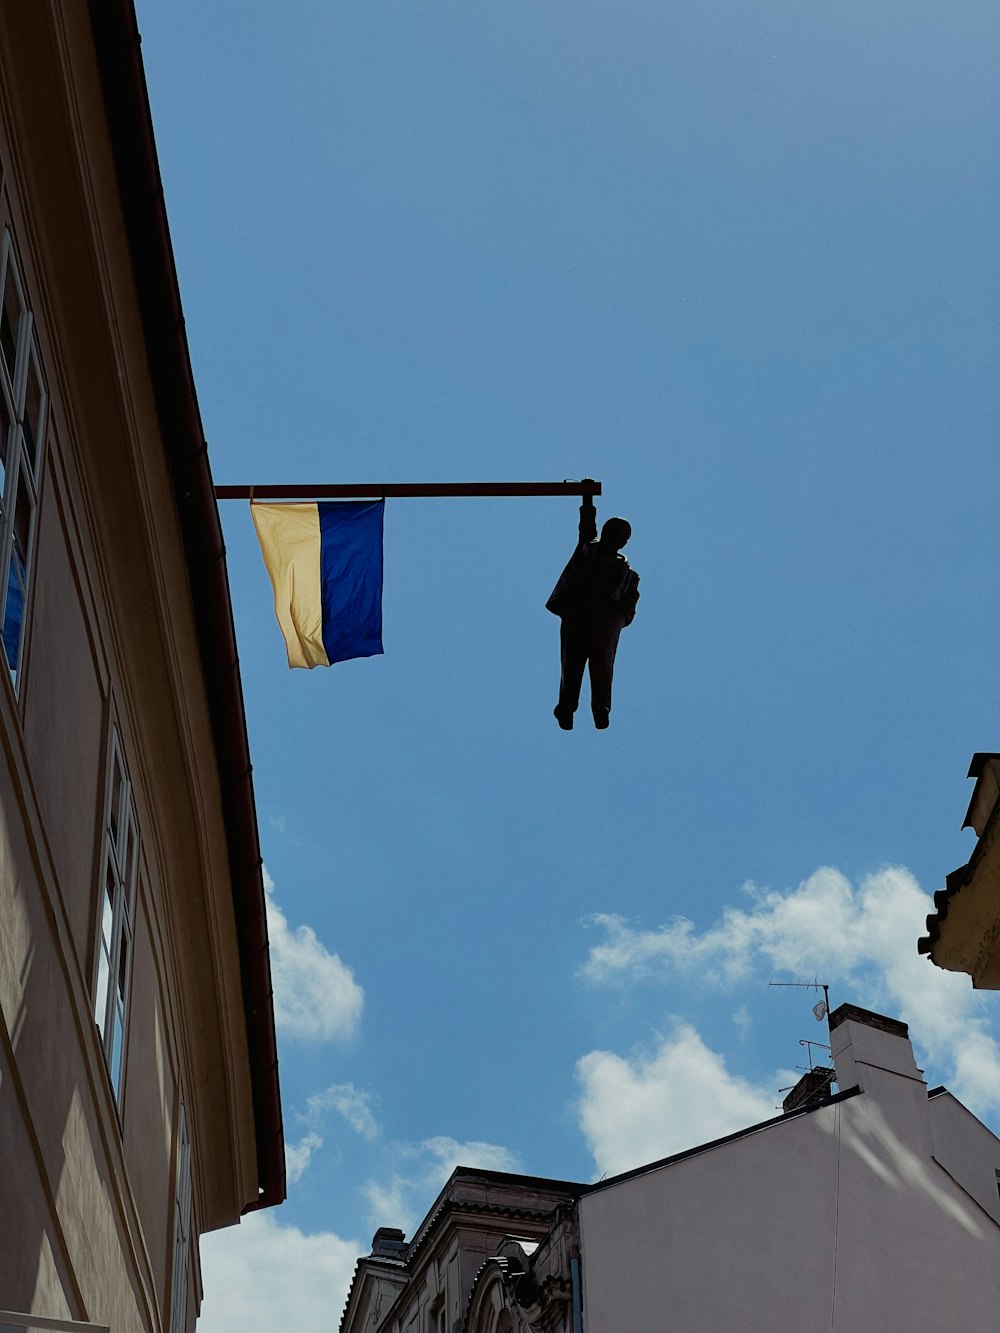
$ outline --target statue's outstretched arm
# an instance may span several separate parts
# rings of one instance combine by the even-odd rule
[[[581,543],[594,541],[597,537],[597,512],[592,497],[586,496],[580,506],[579,537]]]

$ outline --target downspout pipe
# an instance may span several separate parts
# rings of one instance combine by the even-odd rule
[[[244,704],[222,531],[195,389],[157,158],[133,0],[89,0],[90,18],[159,421],[172,479],[185,552],[219,773],[237,934],[254,1108],[259,1196],[245,1211],[281,1203],[286,1193],[285,1161],[262,866]]]
[[[571,1292],[572,1333],[583,1333],[582,1292],[580,1254],[573,1254],[570,1260]]]

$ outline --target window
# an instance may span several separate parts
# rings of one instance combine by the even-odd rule
[[[41,449],[44,432],[47,397],[35,342],[32,317],[27,304],[9,229],[5,229],[0,247],[0,638],[10,675],[16,687],[22,657],[24,618],[33,545]]]
[[[175,1201],[174,1252],[171,1284],[170,1333],[184,1333],[186,1325],[191,1213],[191,1161],[190,1144],[184,1108],[182,1103],[179,1112],[177,1173]]]
[[[94,1012],[116,1099],[120,1100],[125,1030],[129,998],[138,840],[131,792],[118,731],[114,726],[112,734],[102,875],[100,933]]]

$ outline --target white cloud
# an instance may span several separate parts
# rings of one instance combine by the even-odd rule
[[[369,1204],[371,1224],[375,1227],[382,1225],[399,1227],[408,1233],[423,1216],[455,1168],[459,1165],[501,1171],[517,1171],[520,1165],[516,1156],[503,1146],[479,1141],[462,1142],[447,1136],[436,1136],[417,1144],[396,1144],[398,1167],[387,1183],[369,1179],[362,1191]]]
[[[323,1146],[323,1140],[316,1132],[309,1132],[296,1144],[285,1143],[286,1172],[289,1185],[295,1183],[304,1175],[310,1164],[313,1154]]]
[[[311,1041],[321,1041],[349,1037],[356,1029],[362,1012],[364,993],[351,971],[336,954],[329,953],[310,926],[304,925],[291,929],[284,913],[275,901],[273,881],[265,868],[264,877],[276,1024],[281,1036]]]
[[[581,969],[581,974],[591,981],[600,982],[638,979],[673,969],[689,971],[698,966],[707,979],[733,981],[746,973],[745,963],[736,949],[726,949],[719,958],[711,937],[696,937],[693,921],[678,916],[668,925],[650,930],[637,930],[618,914],[596,914],[587,919],[589,924],[603,929],[607,935],[604,942],[591,948],[587,961]]]
[[[600,1174],[615,1174],[726,1134],[775,1115],[774,1088],[758,1087],[727,1071],[723,1057],[709,1049],[692,1026],[679,1022],[672,1033],[651,1050],[626,1059],[607,1051],[592,1051],[577,1062],[576,1073],[582,1090],[579,1105],[580,1124]]]
[[[415,1187],[413,1182],[395,1175],[389,1183],[383,1184],[371,1178],[362,1188],[362,1192],[369,1206],[369,1219],[373,1229],[383,1226],[398,1227],[408,1235],[422,1214],[417,1211],[418,1206],[413,1197]],[[434,1195],[426,1199],[425,1207],[429,1205]]]
[[[741,1039],[745,1040],[749,1036],[753,1023],[752,1018],[745,1004],[741,1004],[733,1013],[731,1017],[734,1024],[738,1029]]]
[[[308,1129],[298,1143],[285,1143],[286,1166],[289,1183],[296,1183],[310,1166],[312,1158],[324,1145],[324,1140],[319,1131],[323,1128],[328,1113],[333,1110],[343,1117],[354,1131],[368,1140],[374,1139],[382,1132],[371,1108],[372,1095],[348,1083],[332,1085],[308,1098],[306,1112],[296,1114],[296,1119]]]
[[[506,1147],[479,1141],[469,1141],[461,1142],[447,1136],[437,1136],[424,1141],[420,1146],[419,1152],[426,1155],[432,1164],[428,1168],[429,1173],[439,1177],[441,1186],[458,1165],[501,1171],[517,1171],[518,1165],[516,1157]]]
[[[1000,1113],[1000,1048],[988,1032],[983,998],[971,988],[969,978],[937,969],[915,949],[933,902],[904,867],[887,867],[862,879],[857,888],[837,869],[824,866],[792,890],[782,892],[746,885],[747,907],[727,907],[719,921],[700,933],[688,919],[678,918],[654,930],[637,929],[618,915],[591,917],[607,938],[591,950],[582,974],[596,982],[626,982],[646,977],[696,978],[721,988],[751,977],[762,981],[776,973],[828,982],[834,988],[833,1005],[846,998],[909,1022],[914,1043],[962,1101],[979,1114]]]
[[[372,1097],[370,1093],[356,1088],[351,1083],[331,1085],[326,1089],[309,1097],[307,1103],[308,1110],[306,1118],[314,1123],[320,1122],[327,1111],[333,1110],[343,1117],[354,1131],[370,1141],[379,1135],[380,1128],[372,1109]]]
[[[363,1252],[357,1241],[343,1239],[329,1232],[308,1234],[275,1221],[269,1213],[249,1214],[239,1226],[210,1233],[201,1239],[204,1298],[198,1333],[245,1333],[249,1329],[335,1329],[346,1300],[357,1257]]]

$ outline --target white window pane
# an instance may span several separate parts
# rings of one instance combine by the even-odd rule
[[[101,902],[101,937],[97,1004],[104,1000],[108,1017],[101,1020],[103,1048],[116,1099],[120,1098],[124,1064],[124,1045],[131,979],[132,933],[131,915],[134,892],[134,868],[138,860],[138,836],[131,804],[129,783],[118,731],[115,727],[111,738],[110,769],[106,816],[107,824],[105,860]],[[123,880],[123,871],[130,876],[130,881]]]
[[[102,908],[102,940],[109,954],[111,952],[113,936],[114,906],[114,882],[113,875],[109,865]]]
[[[108,953],[102,944],[99,950],[98,963],[98,976],[94,1004],[94,1010],[95,1020],[103,1038],[105,1034],[105,1028],[107,1017],[107,1010],[108,988],[110,976],[110,965]]]

